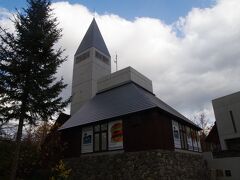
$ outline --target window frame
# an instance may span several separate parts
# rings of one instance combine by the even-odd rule
[[[106,56],[99,52],[95,50],[95,57],[103,62],[108,65],[109,65],[109,60],[110,62],[109,58],[106,57]]]
[[[187,136],[186,129],[185,125],[184,125],[180,123],[179,124],[179,129],[180,135],[181,149],[188,150]]]
[[[184,124],[177,121],[175,122],[178,122],[179,132],[180,138],[181,148],[176,148],[175,146],[175,149],[179,149],[193,152],[202,152],[201,148],[200,146],[199,148],[198,139],[200,144],[200,139],[198,131],[189,126]],[[188,139],[188,135],[191,139],[190,145],[192,146],[192,149],[189,149]],[[194,134],[196,142],[196,146],[194,146],[193,138],[193,134]],[[176,121],[174,120],[173,120],[171,121]],[[199,145],[201,146],[201,144]]]
[[[93,125],[93,153],[100,152],[104,152],[108,151],[108,122],[103,122],[105,123],[98,123]],[[105,133],[106,133],[106,149],[104,150],[102,150],[102,134]],[[95,150],[95,135],[98,134],[99,136],[99,149],[97,150]],[[106,125],[106,129],[102,129],[102,125]],[[95,127],[96,127],[99,126],[99,130],[96,130]]]
[[[90,51],[87,51],[82,54],[77,56],[76,56],[75,60],[75,64],[77,64],[89,58],[90,56]]]

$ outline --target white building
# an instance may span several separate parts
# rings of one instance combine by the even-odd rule
[[[208,167],[211,171],[211,180],[240,180],[240,92],[236,93],[232,94],[215,99],[212,102],[216,120],[217,131],[213,132],[218,134],[217,135],[219,139],[222,151],[218,152],[208,152],[204,153],[205,160],[207,161]]]
[[[222,150],[240,150],[240,92],[239,92],[232,94],[215,99],[212,102],[215,115],[219,138]]]

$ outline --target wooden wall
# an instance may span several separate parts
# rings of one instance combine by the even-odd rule
[[[173,138],[172,131],[171,118],[163,113],[156,109],[153,109],[153,110],[141,112],[142,113],[135,114],[124,119],[123,120],[124,145],[124,150],[127,151],[135,151],[155,149],[164,149],[173,150],[174,148]]]
[[[123,120],[123,133],[124,141],[123,145],[126,152],[135,151],[147,150],[160,149],[174,150],[174,146],[172,130],[172,118],[168,115],[161,111],[157,109],[151,109],[118,118],[113,120]],[[65,157],[75,157],[80,156],[81,152],[81,127],[76,127],[61,131],[62,136],[62,140],[67,144],[65,151]]]
[[[79,127],[75,127],[77,128],[72,128],[62,131],[61,132],[61,139],[64,144],[65,144],[64,149],[64,157],[75,157],[80,156],[81,152],[81,128]]]

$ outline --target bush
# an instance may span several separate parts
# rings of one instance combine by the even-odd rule
[[[12,141],[6,140],[0,140],[0,179],[8,179],[9,175],[10,175],[11,165],[13,154],[14,147]]]
[[[60,160],[58,164],[55,166],[56,167],[52,169],[53,174],[50,179],[51,180],[65,180],[69,178],[71,171],[71,169],[67,169],[66,166],[62,160]]]
[[[36,145],[30,142],[24,141],[23,141],[21,145],[21,150],[19,160],[19,164],[17,173],[17,177],[21,178],[22,179],[29,179],[40,166],[39,167],[40,154],[38,149]],[[0,143],[0,179],[8,179],[10,175],[11,171],[10,172],[11,168],[12,159],[15,148],[14,143],[13,141],[5,140],[1,140]]]

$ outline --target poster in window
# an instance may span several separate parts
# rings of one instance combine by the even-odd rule
[[[174,142],[174,147],[177,148],[181,148],[180,133],[179,129],[178,122],[177,122],[173,120],[172,123],[173,132]]]
[[[82,128],[82,139],[81,152],[84,153],[88,153],[93,152],[93,129],[91,126],[89,127]]]
[[[108,145],[109,143],[108,149],[111,150],[122,149],[123,147],[123,136],[122,121],[120,120],[118,121],[109,122],[108,127]]]
[[[187,140],[188,146],[188,150],[193,150],[193,145],[192,140],[191,131],[189,127],[186,128],[187,132]]]
[[[193,130],[191,130],[192,134],[193,148],[194,151],[198,151],[197,140],[196,132]]]

